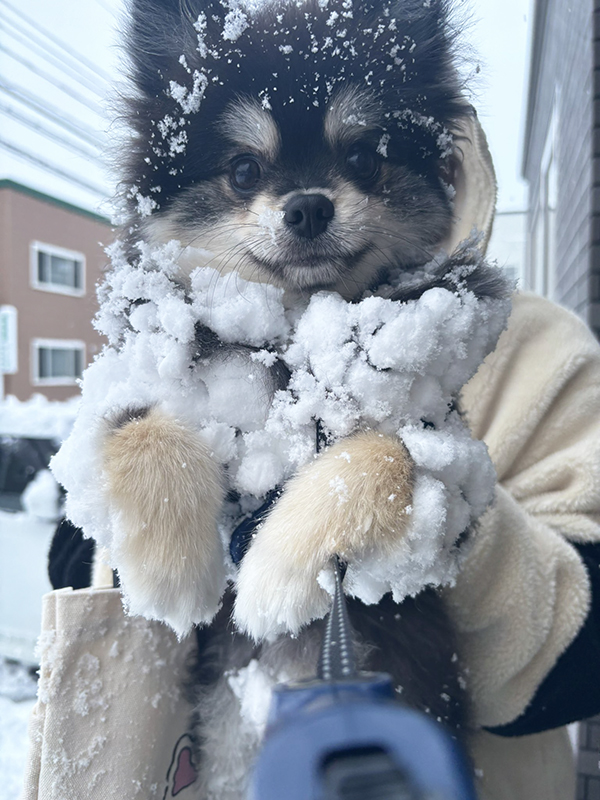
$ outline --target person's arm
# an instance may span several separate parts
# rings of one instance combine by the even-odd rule
[[[600,669],[600,630],[598,626],[598,544],[600,540],[600,347],[583,323],[571,314],[536,296],[518,295],[509,327],[496,350],[463,392],[463,407],[475,436],[487,442],[499,479],[495,505],[482,517],[473,547],[455,586],[446,591],[448,606],[458,629],[462,660],[468,669],[467,682],[473,701],[473,722],[507,735],[523,735],[556,726],[600,711],[597,675]]]

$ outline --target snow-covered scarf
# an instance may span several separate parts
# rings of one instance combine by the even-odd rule
[[[159,406],[199,432],[225,470],[233,501],[226,503],[220,523],[226,572],[234,576],[227,546],[234,526],[260,506],[266,495],[314,457],[316,420],[329,443],[368,428],[402,439],[414,463],[413,502],[402,512],[410,517],[401,560],[349,565],[345,584],[361,599],[372,603],[391,590],[397,601],[429,584],[440,585],[453,581],[461,559],[455,541],[480,516],[492,500],[496,476],[484,443],[473,440],[456,407],[457,395],[495,345],[509,315],[509,287],[498,271],[485,264],[475,244],[467,245],[450,260],[437,259],[417,273],[392,275],[387,284],[357,302],[347,302],[334,292],[321,291],[288,307],[284,291],[273,286],[246,282],[234,273],[222,276],[208,267],[194,270],[185,289],[177,279],[179,244],[140,247],[139,261],[131,267],[118,243],[112,247],[113,269],[100,291],[101,309],[95,324],[110,342],[84,374],[82,405],[73,432],[53,462],[53,470],[68,491],[66,511],[71,520],[108,549],[117,550],[119,531],[102,485],[101,443],[107,432],[106,420],[124,408]],[[342,484],[331,487],[332,502],[346,490]]]

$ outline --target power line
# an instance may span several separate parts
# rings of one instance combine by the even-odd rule
[[[25,47],[29,49],[33,42],[39,50],[45,60],[77,82],[82,86],[97,95],[99,98],[104,99],[106,92],[96,81],[88,78],[72,66],[63,58],[57,56],[47,49],[43,42],[35,41],[35,37],[30,33],[22,33],[15,25],[15,23],[4,16],[0,6],[0,20],[13,28],[10,32],[11,38]]]
[[[21,87],[5,82],[0,82],[0,90],[13,97],[20,102],[74,135],[95,147],[102,149],[103,145],[96,132],[87,126],[83,126],[71,117],[67,117],[61,110],[47,103]]]
[[[26,47],[31,48],[33,42],[43,54],[45,59],[64,72],[69,73],[70,77],[77,81],[103,99],[107,91],[98,82],[96,78],[91,78],[82,72],[79,65],[74,65],[67,60],[62,52],[58,54],[49,49],[47,44],[41,37],[37,36],[35,31],[31,31],[17,22],[6,16],[6,11],[0,6],[0,19],[12,29],[10,33],[11,37]]]
[[[17,18],[22,20],[35,31],[39,32],[43,36],[62,52],[65,52],[69,57],[83,65],[89,70],[105,81],[110,83],[112,79],[108,73],[81,54],[73,49],[72,45],[66,43],[42,27],[38,22],[33,20],[6,0],[0,0],[0,3],[9,9]]]
[[[6,24],[13,29],[10,35],[26,47],[30,48],[32,43],[36,44],[44,53],[44,58],[52,63],[64,72],[69,72],[71,77],[87,88],[95,93],[101,98],[105,98],[106,90],[100,86],[95,78],[92,79],[81,72],[80,66],[71,64],[62,53],[56,54],[49,50],[47,44],[35,32],[29,30],[5,15],[0,6],[0,18]]]
[[[102,110],[98,104],[90,100],[49,74],[41,72],[37,66],[19,54],[4,45],[0,44],[0,50],[4,52],[10,57],[22,64],[28,70],[41,77],[69,96],[69,97],[85,106],[100,116],[102,115]]]
[[[65,148],[80,156],[94,161],[98,161],[98,153],[91,149],[86,149],[85,145],[72,142],[66,140],[63,134],[56,133],[22,114],[15,109],[4,105],[0,102],[0,112],[17,121],[42,136],[59,144]]]
[[[29,162],[69,182],[101,196],[105,198],[107,194],[104,189],[82,179],[73,173],[61,169],[41,159],[33,154],[18,147],[0,138],[0,147]]]

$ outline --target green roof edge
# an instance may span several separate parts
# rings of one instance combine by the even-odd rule
[[[0,179],[0,190],[7,188],[30,196],[43,202],[46,202],[68,211],[82,215],[97,222],[110,226],[111,224],[108,218],[54,197],[9,179]]]

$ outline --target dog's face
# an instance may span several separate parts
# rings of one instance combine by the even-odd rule
[[[135,136],[127,167],[133,241],[141,235],[150,242],[181,241],[181,272],[201,265],[298,290],[335,288],[348,298],[358,295],[389,267],[409,268],[428,261],[449,230],[452,213],[448,186],[452,171],[452,126],[467,112],[450,59],[443,0],[400,0],[375,4],[345,0],[311,0],[244,8],[236,4],[190,0],[181,10],[177,0],[135,0],[129,40],[137,92],[128,109]],[[143,212],[137,223],[134,211]]]

